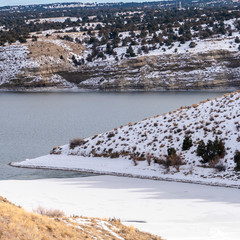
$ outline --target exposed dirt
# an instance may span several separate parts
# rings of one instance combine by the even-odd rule
[[[38,40],[35,42],[29,42],[28,45],[30,53],[29,56],[35,60],[40,60],[44,58],[51,57],[56,61],[60,60],[64,63],[67,58],[71,58],[73,53],[80,55],[82,54],[85,48],[80,44],[76,44],[69,41],[63,40],[58,40],[57,35],[53,35],[48,37],[44,36],[39,36]],[[59,59],[62,55],[63,59]]]

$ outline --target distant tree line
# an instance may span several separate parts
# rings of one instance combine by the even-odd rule
[[[240,13],[239,8],[223,7],[190,8],[183,11],[173,7],[168,9],[159,7],[158,3],[146,4],[128,3],[124,4],[118,4],[106,7],[68,9],[62,10],[37,9],[36,11],[16,12],[11,13],[7,12],[0,12],[0,26],[4,26],[4,29],[0,30],[0,45],[4,45],[6,42],[13,43],[16,41],[24,42],[31,32],[39,32],[51,29],[58,31],[68,28],[72,28],[72,31],[76,31],[76,27],[81,26],[80,31],[84,31],[86,35],[90,35],[87,43],[94,45],[93,49],[101,45],[109,43],[108,52],[114,54],[113,49],[119,46],[121,41],[121,46],[134,45],[138,45],[137,39],[141,39],[141,45],[158,43],[162,45],[170,46],[173,42],[178,41],[182,44],[187,41],[191,41],[193,37],[198,37],[202,39],[210,37],[217,34],[227,34],[231,36],[233,29],[229,26],[224,26],[224,21],[235,18],[240,18]],[[61,17],[64,16],[80,18],[76,21],[72,21],[69,17],[63,22],[44,22],[34,21],[26,22],[32,19],[47,17]],[[120,39],[120,32],[130,32],[131,36]],[[100,22],[104,24],[104,28],[100,23],[94,27],[89,23]],[[236,28],[240,31],[240,21],[236,21]],[[152,36],[150,40],[145,38],[149,34]],[[140,31],[140,34],[135,36],[135,31]],[[129,12],[135,12],[130,17]],[[94,36],[96,31],[98,31],[98,36]],[[91,16],[96,16],[93,18],[88,18]],[[161,34],[156,33],[161,30]],[[147,51],[145,47],[142,51]],[[205,28],[201,27],[206,24]]]

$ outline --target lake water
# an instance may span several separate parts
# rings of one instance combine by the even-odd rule
[[[21,161],[27,158],[32,158],[48,154],[53,146],[67,144],[70,139],[77,137],[86,137],[109,130],[124,124],[141,120],[144,118],[149,117],[173,110],[182,106],[186,106],[210,98],[217,97],[224,93],[208,92],[187,92],[135,93],[95,93],[0,93],[0,179],[30,179],[60,177],[66,177],[87,176],[79,173],[59,171],[26,169],[14,168],[7,165],[12,161]]]

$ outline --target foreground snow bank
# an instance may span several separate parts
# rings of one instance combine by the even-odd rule
[[[201,177],[201,174],[207,174],[207,171],[213,171],[208,169],[197,167],[195,169],[196,174],[192,173],[187,175],[181,171],[172,173],[167,172],[161,165],[152,163],[149,167],[146,161],[140,161],[135,167],[133,162],[124,158],[110,159],[111,158],[90,157],[77,156],[65,155],[47,155],[38,158],[25,160],[26,161],[20,162],[10,163],[11,166],[20,167],[49,169],[66,170],[110,175],[131,177],[140,178],[159,180],[176,181],[190,183],[195,183],[211,185],[222,186],[240,187],[240,183],[234,176],[230,179],[231,178],[225,178],[221,175],[218,177],[213,178],[209,177]],[[184,166],[187,168],[189,166]]]
[[[0,181],[0,194],[15,204],[20,205],[27,210],[31,211],[39,206],[49,209],[59,209],[63,211],[68,215],[79,215],[93,217],[120,218],[124,224],[133,225],[141,230],[157,234],[168,240],[224,240],[228,239],[235,240],[239,239],[240,231],[239,227],[240,219],[240,193],[239,189],[206,186],[182,183],[166,182],[122,177],[104,176],[97,176],[93,177],[87,177],[66,179],[17,180],[10,180]]]

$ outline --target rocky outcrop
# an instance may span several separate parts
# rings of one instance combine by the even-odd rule
[[[129,59],[117,64],[107,62],[90,66],[83,66],[76,72],[70,74],[62,72],[59,74],[69,81],[72,82],[81,88],[108,90],[129,90],[133,89],[144,90],[192,90],[215,89],[238,88],[240,87],[240,67],[239,54],[226,51],[216,51],[200,54],[189,54],[191,53],[157,56],[147,56]]]
[[[81,89],[114,90],[120,91],[137,90],[151,91],[154,90],[162,91],[169,90],[213,90],[240,89],[240,56],[238,52],[232,52],[224,50],[218,50],[199,54],[188,52],[184,54],[175,53],[170,55],[150,56],[143,56],[122,60],[118,62],[114,61],[105,61],[89,63],[79,66],[73,66],[69,59],[55,62],[48,61],[44,64],[32,67],[27,66],[22,68],[20,72],[13,78],[8,81],[3,82],[0,86],[3,89],[35,88],[44,87],[70,88],[75,87]]]

